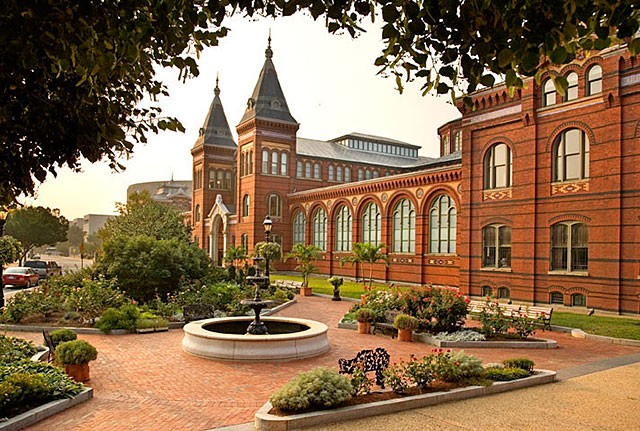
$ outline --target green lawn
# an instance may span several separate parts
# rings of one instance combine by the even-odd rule
[[[333,286],[326,280],[330,277],[323,277],[311,276],[309,279],[309,285],[314,293],[317,293],[329,295],[333,295]],[[346,297],[359,299],[361,295],[365,293],[363,287],[363,283],[360,282],[356,283],[345,280],[343,285],[340,288],[340,295]],[[295,276],[279,274],[271,274],[271,281],[278,279],[285,280],[303,281],[301,276]],[[382,287],[388,287],[387,285],[378,283],[373,283],[373,288]]]
[[[590,334],[637,340],[640,340],[640,319],[621,318],[615,317],[598,316],[596,310],[596,315],[590,316],[583,314],[578,314],[554,311],[552,317],[551,323],[555,325],[581,329]]]

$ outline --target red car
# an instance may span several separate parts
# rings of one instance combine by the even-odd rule
[[[38,284],[39,279],[39,275],[34,272],[32,268],[26,267],[11,267],[4,270],[2,278],[4,286],[10,285],[17,287],[22,287],[29,288]]]

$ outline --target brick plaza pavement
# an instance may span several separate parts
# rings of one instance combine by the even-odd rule
[[[184,353],[181,349],[182,330],[174,330],[164,333],[114,336],[102,335],[79,335],[95,346],[99,352],[98,359],[91,363],[91,380],[88,385],[94,388],[94,399],[30,427],[29,431],[124,430],[171,430],[200,431],[224,426],[251,422],[255,413],[267,400],[270,394],[299,372],[320,366],[337,367],[337,358],[354,356],[357,351],[366,348],[384,347],[390,352],[392,361],[408,358],[410,354],[423,355],[431,352],[433,347],[418,343],[403,343],[384,337],[358,334],[354,331],[337,329],[337,323],[350,306],[349,302],[333,302],[325,297],[298,297],[298,303],[280,312],[282,316],[308,318],[326,323],[329,327],[330,351],[320,357],[279,363],[239,363],[207,360]],[[540,332],[536,336],[556,339],[560,347],[552,350],[476,349],[464,349],[488,362],[498,362],[507,357],[526,356],[534,360],[539,368],[562,370],[611,358],[640,353],[640,348],[572,338],[569,334]],[[15,336],[32,339],[38,343],[42,342],[41,335],[36,333],[9,333]]]

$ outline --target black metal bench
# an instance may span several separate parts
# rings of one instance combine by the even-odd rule
[[[357,353],[356,357],[352,359],[346,359],[342,358],[338,360],[339,368],[339,373],[344,374],[352,374],[357,366],[362,366],[365,373],[370,371],[374,371],[376,376],[376,384],[382,388],[384,388],[384,378],[383,371],[387,369],[389,365],[390,357],[387,351],[383,348],[377,348],[374,350],[363,350]]]

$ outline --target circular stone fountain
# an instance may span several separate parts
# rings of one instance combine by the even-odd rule
[[[205,358],[241,361],[263,361],[299,359],[321,355],[329,350],[329,344],[327,334],[328,329],[325,324],[305,319],[274,317],[264,317],[260,319],[269,327],[269,335],[252,335],[246,333],[248,325],[255,319],[251,317],[230,317],[202,320],[189,323],[184,326],[184,336],[182,342],[182,347],[185,352]]]

